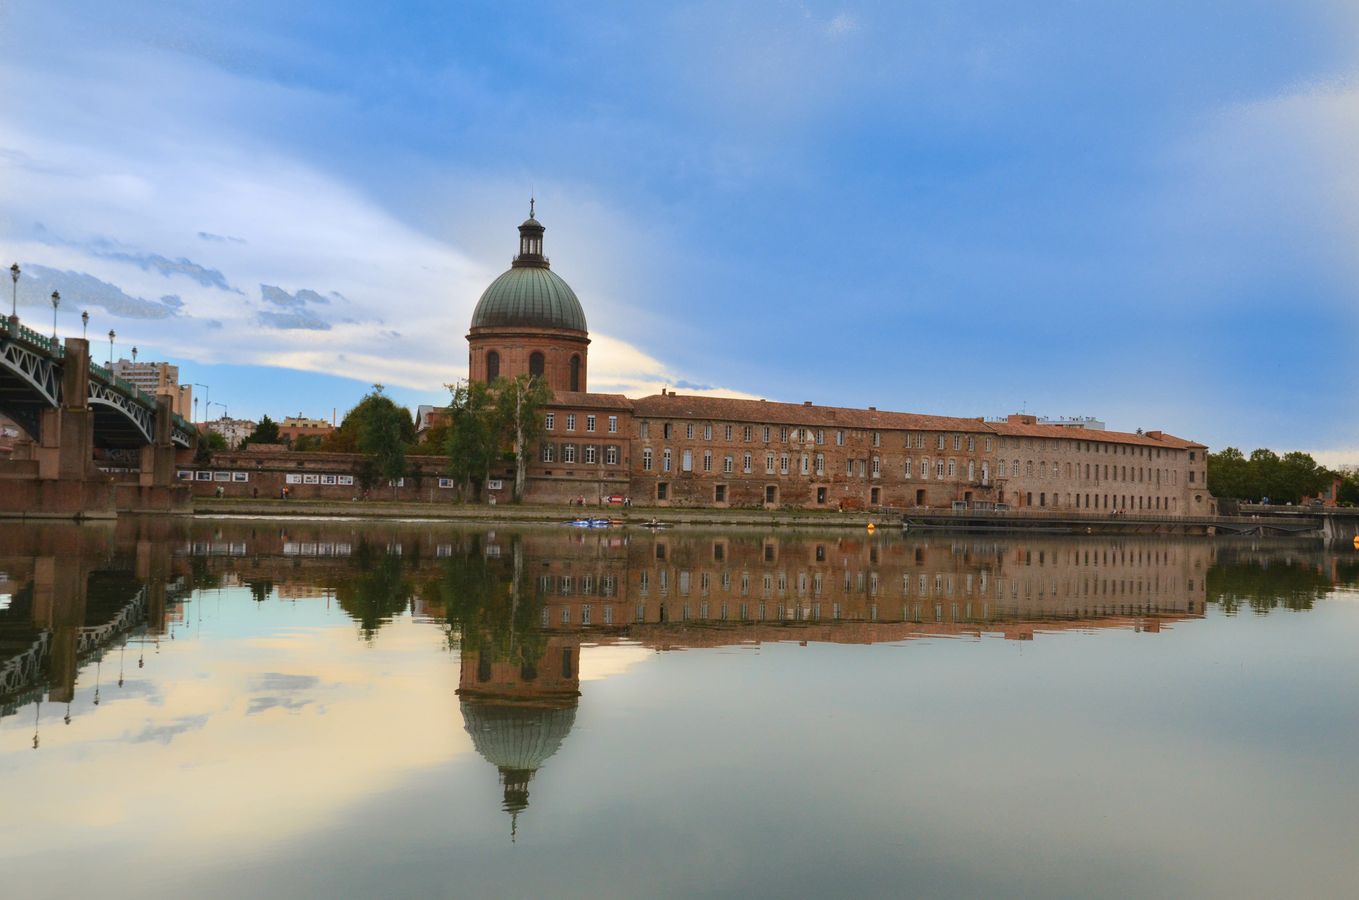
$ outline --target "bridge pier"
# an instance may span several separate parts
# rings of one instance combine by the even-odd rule
[[[35,628],[51,631],[49,666],[49,697],[57,703],[72,700],[77,675],[80,632],[85,623],[88,589],[88,573],[84,565],[65,558],[43,556],[34,560],[32,621]]]
[[[177,482],[176,475],[178,450],[172,442],[173,413],[172,398],[167,395],[157,395],[152,443],[141,449],[137,484],[123,483],[117,487],[117,509],[124,512],[166,512],[187,514],[192,512],[192,495],[190,486]]]
[[[94,415],[88,400],[90,375],[88,341],[78,338],[66,338],[61,379],[61,404],[40,412],[39,438],[31,447],[29,460],[0,475],[5,481],[4,489],[0,491],[0,515],[17,515],[28,518],[112,518],[116,516],[115,495],[112,483],[94,467]]]

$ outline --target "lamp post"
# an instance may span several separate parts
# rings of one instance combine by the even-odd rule
[[[115,330],[111,329],[109,330],[108,335],[110,346],[109,356],[108,360],[110,369],[110,373],[112,373],[114,348],[114,343],[116,336]]]
[[[10,272],[13,284],[12,293],[12,307],[11,320],[17,320],[17,283],[20,277],[21,271],[19,264],[15,261],[10,268]]]
[[[134,345],[131,350],[131,354],[133,362],[135,365],[138,353],[138,348]]]
[[[81,316],[82,324],[82,339],[87,339],[87,333],[89,318],[89,314],[87,310],[82,312]]]
[[[204,399],[205,401],[205,412],[210,404],[210,386],[205,384],[193,383],[194,387],[202,387],[206,392]],[[195,397],[195,409],[197,409],[198,397]]]
[[[50,296],[53,312],[53,330],[52,339],[54,346],[58,340],[57,331],[57,313],[60,302],[60,295],[58,291],[54,290]]]

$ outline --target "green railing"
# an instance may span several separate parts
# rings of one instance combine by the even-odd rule
[[[59,342],[54,342],[51,337],[42,334],[20,323],[16,322],[11,325],[11,334],[18,339],[36,348],[50,353],[59,358],[64,356],[64,349]]]

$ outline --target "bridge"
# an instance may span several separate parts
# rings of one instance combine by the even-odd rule
[[[188,506],[187,489],[175,484],[176,451],[188,451],[196,445],[196,428],[172,410],[171,397],[150,395],[90,361],[88,340],[69,337],[62,343],[29,329],[12,316],[0,327],[0,411],[18,424],[33,441],[30,447],[0,467],[0,478],[8,482],[0,493],[0,515],[43,516],[108,516],[120,509],[166,510]],[[137,484],[118,484],[97,470],[94,463],[95,449],[141,451]]]

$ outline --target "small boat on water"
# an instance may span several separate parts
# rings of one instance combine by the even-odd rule
[[[670,523],[661,522],[653,518],[639,524],[643,527],[654,530],[672,527]]]
[[[608,527],[612,524],[611,520],[604,518],[579,518],[566,523],[574,527],[591,528],[603,528]]]

